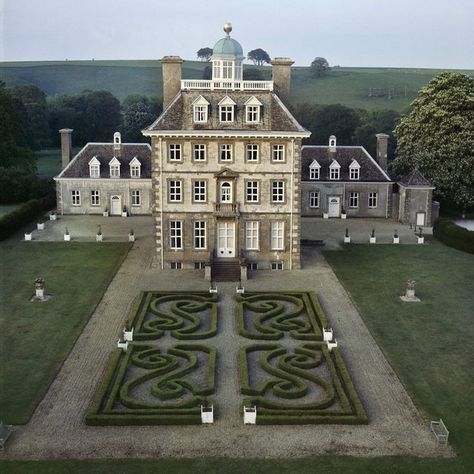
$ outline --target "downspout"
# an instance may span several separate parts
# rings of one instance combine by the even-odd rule
[[[385,217],[387,220],[388,216],[389,200],[389,184],[387,184],[386,201],[386,215]]]
[[[163,160],[162,143],[162,139],[160,136],[159,140],[159,144],[160,166],[160,217],[161,239],[160,257],[161,261],[161,269],[164,269],[164,240],[163,217]]]
[[[293,255],[292,257],[293,251],[293,210],[294,188],[294,139],[290,142],[292,143],[291,152],[291,175],[290,210],[290,254],[289,258],[290,266],[290,270],[294,269],[293,268]]]

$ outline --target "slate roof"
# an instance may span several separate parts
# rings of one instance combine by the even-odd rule
[[[90,178],[89,166],[89,162],[94,156],[100,161],[100,179],[109,178],[109,163],[114,156],[118,159],[121,165],[120,170],[120,178],[125,179],[130,178],[130,163],[135,156],[141,162],[141,177],[133,179],[151,179],[151,147],[147,144],[121,144],[120,152],[114,148],[114,144],[100,143],[88,143],[74,158],[57,178]]]
[[[302,146],[302,181],[328,181],[335,182],[339,181],[366,182],[391,182],[390,178],[367,152],[362,146],[337,146],[335,153],[329,152],[329,146]],[[340,180],[329,180],[329,167],[334,158],[340,165]],[[354,159],[360,166],[360,180],[350,180],[349,171],[349,167]],[[320,180],[309,180],[310,173],[309,168],[314,159],[320,166]]]
[[[398,182],[400,184],[406,187],[433,187],[432,183],[429,182],[422,174],[419,170],[415,168],[408,174],[402,177]]]
[[[144,130],[151,131],[182,131],[213,130],[254,131],[275,131],[298,132],[308,132],[294,118],[277,96],[269,91],[218,91],[197,90],[193,91],[181,91],[170,105],[156,121]],[[257,124],[248,124],[245,120],[245,102],[254,96],[262,103],[261,112],[261,122]],[[210,103],[207,123],[193,123],[193,101],[202,95]],[[229,123],[222,123],[219,119],[219,102],[227,96],[236,102],[234,113],[234,121]]]

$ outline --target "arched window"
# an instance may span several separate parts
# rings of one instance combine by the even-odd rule
[[[232,186],[230,182],[225,181],[221,183],[220,188],[220,202],[223,203],[231,203],[232,201]]]

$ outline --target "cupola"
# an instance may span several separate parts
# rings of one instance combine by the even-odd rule
[[[221,81],[225,80],[232,81],[242,81],[242,63],[244,58],[242,46],[237,41],[230,37],[230,32],[232,31],[232,27],[231,23],[224,23],[224,29],[226,36],[218,41],[213,48],[213,54],[211,57],[211,61],[213,66],[212,71],[212,79],[215,81]]]

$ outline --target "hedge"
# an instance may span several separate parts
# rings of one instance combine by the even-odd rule
[[[49,195],[42,198],[30,200],[18,208],[0,218],[0,240],[4,240],[28,224],[43,213],[55,207],[56,203],[56,199],[55,195]]]
[[[451,220],[447,218],[440,218],[435,221],[433,228],[433,234],[435,238],[449,246],[465,252],[474,254],[474,231],[470,231],[464,228],[459,226]]]

